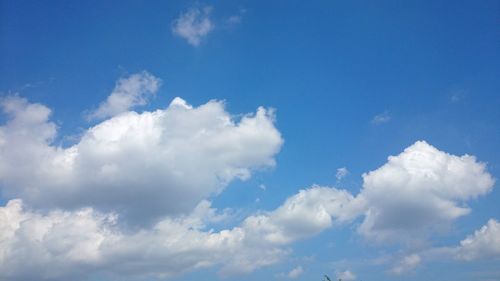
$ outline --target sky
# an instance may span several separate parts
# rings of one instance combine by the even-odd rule
[[[97,281],[120,280],[322,280],[325,274],[334,280],[500,280],[500,190],[500,79],[499,25],[500,1],[17,1],[0,0],[0,280],[74,280]]]

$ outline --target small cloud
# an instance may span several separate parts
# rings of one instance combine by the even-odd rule
[[[119,79],[116,83],[115,87],[112,92],[107,98],[106,101],[102,102],[97,109],[88,113],[86,117],[90,120],[107,118],[125,112],[134,107],[145,105],[153,95],[154,97],[161,86],[162,80],[145,71],[131,75],[128,77]]]
[[[375,115],[371,121],[372,124],[378,125],[389,122],[391,119],[391,117],[388,111],[383,111],[385,112]]]
[[[337,272],[336,275],[339,280],[346,281],[356,280],[356,278],[357,278],[355,274],[349,270],[346,270],[342,272]]]
[[[260,203],[261,199],[260,201],[260,198],[256,198],[255,201],[255,203]]]
[[[266,185],[262,184],[259,184],[259,187],[260,189],[265,191],[267,189]]]
[[[296,267],[290,271],[287,275],[289,278],[294,279],[298,277],[303,273],[303,269],[302,266],[298,266]]]
[[[228,27],[237,25],[241,23],[243,18],[243,16],[246,12],[246,9],[240,9],[239,12],[228,17],[224,20],[225,25],[228,26]]]
[[[215,28],[215,24],[213,22],[210,18],[211,11],[213,10],[211,6],[207,6],[203,8],[194,7],[185,13],[181,14],[173,23],[172,28],[172,32],[176,35],[185,39],[193,46],[197,46],[201,43],[202,39],[208,35]]]
[[[401,261],[392,268],[389,272],[393,274],[398,275],[414,270],[421,262],[421,257],[417,254],[413,254],[411,255],[405,256]]]
[[[242,16],[238,15],[233,15],[229,17],[228,17],[225,22],[225,23],[229,25],[233,25],[240,24],[242,20]]]
[[[340,167],[342,168],[338,168],[336,173],[336,177],[338,181],[339,181],[349,174],[349,172],[347,168],[345,167]]]
[[[450,101],[453,103],[457,103],[465,99],[467,95],[468,91],[464,89],[459,89],[457,90],[453,90],[450,97]]]
[[[500,223],[495,219],[490,219],[487,224],[483,226],[465,239],[460,242],[460,246],[456,248],[455,258],[461,260],[470,261],[480,259],[496,258],[500,257]]]

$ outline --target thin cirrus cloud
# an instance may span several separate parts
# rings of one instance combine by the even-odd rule
[[[0,280],[53,280],[86,279],[95,274],[107,274],[120,278],[150,277],[165,278],[204,268],[217,268],[221,275],[245,273],[283,261],[290,253],[290,245],[297,241],[310,238],[332,227],[343,227],[361,219],[356,232],[369,241],[410,245],[423,241],[471,211],[465,204],[468,200],[486,194],[493,188],[494,182],[485,165],[469,155],[457,156],[442,151],[423,141],[417,141],[398,155],[389,157],[384,165],[363,175],[363,187],[357,195],[338,188],[313,185],[289,197],[274,210],[255,212],[229,228],[213,231],[210,226],[228,215],[212,207],[210,199],[222,192],[231,181],[248,179],[258,169],[274,166],[276,156],[284,141],[275,125],[273,111],[260,107],[255,112],[236,119],[225,110],[223,102],[214,101],[195,107],[176,97],[166,108],[138,113],[130,110],[137,102],[128,103],[119,114],[112,113],[101,116],[106,119],[86,130],[79,141],[71,147],[56,146],[57,126],[50,120],[51,110],[42,104],[32,103],[18,96],[3,98],[1,104],[8,121],[0,128],[0,179],[3,197],[9,201],[0,211]],[[456,259],[468,261],[486,257],[498,257],[500,252],[498,221],[494,220],[462,241],[458,247],[441,250]],[[403,273],[415,267],[430,254],[418,253],[393,266],[392,271]],[[118,81],[112,96],[133,77],[150,77],[139,81],[161,81],[155,77],[143,72]],[[343,279],[355,278],[355,273],[344,271]],[[304,269],[299,268],[292,275],[300,275]],[[102,104],[113,104],[113,99],[109,98]]]
[[[215,26],[214,22],[210,17],[213,8],[209,6],[206,6],[202,8],[198,7],[194,7],[188,10],[187,12],[180,14],[178,18],[174,20],[172,26],[172,30],[173,34],[178,36],[186,40],[190,45],[197,47],[208,34],[214,30]]]
[[[381,124],[389,122],[391,119],[392,118],[388,111],[383,111],[385,112],[376,115],[372,118],[371,123],[375,125],[381,125]]]

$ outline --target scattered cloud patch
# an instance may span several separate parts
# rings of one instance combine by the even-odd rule
[[[264,184],[259,184],[259,188],[264,191],[267,189],[266,185]]]
[[[414,254],[403,257],[401,261],[390,270],[389,272],[396,275],[400,275],[407,272],[415,270],[416,267],[420,264],[422,260],[420,256],[417,254]]]
[[[468,91],[469,90],[461,89],[456,89],[454,90],[453,90],[450,97],[450,101],[454,103],[457,103],[462,101],[467,97]]]
[[[236,13],[225,18],[223,22],[226,27],[233,27],[242,23],[243,17],[247,10],[242,8]]]
[[[242,20],[242,16],[240,15],[233,15],[229,17],[225,20],[226,24],[231,25],[235,25],[240,24]]]
[[[182,14],[176,19],[174,21],[172,25],[172,33],[186,40],[190,45],[194,46],[198,46],[207,35],[214,30],[215,26],[214,22],[211,20],[210,15],[213,9],[211,6],[206,6],[202,8],[198,7],[194,7]]]
[[[444,261],[452,261],[456,260],[468,262],[485,259],[500,259],[500,223],[495,219],[490,219],[486,224],[472,234],[468,236],[460,242],[458,246],[450,247],[433,247],[424,249],[417,253],[412,254],[405,257],[392,268],[389,272],[395,274],[402,274],[413,271],[416,267],[424,261],[431,261],[435,262]]]
[[[337,181],[340,181],[341,180],[349,174],[349,172],[347,168],[345,167],[340,167],[342,168],[338,168],[336,172],[336,177]]]
[[[107,98],[106,101],[102,102],[97,109],[91,112],[86,116],[90,119],[102,119],[118,115],[127,111],[137,106],[145,105],[151,97],[155,96],[161,85],[161,80],[146,71],[144,71],[139,73],[133,74],[128,77],[119,79],[116,83],[115,87],[112,92]]]
[[[356,280],[357,277],[356,274],[349,270],[344,270],[346,271],[341,271],[336,273],[337,279],[344,281],[349,281]]]
[[[391,117],[388,111],[386,111],[382,113],[376,115],[372,118],[371,123],[375,125],[378,125],[389,122],[391,119]]]
[[[302,274],[304,270],[303,270],[302,266],[298,266],[294,268],[287,274],[288,278],[295,279],[299,277]]]

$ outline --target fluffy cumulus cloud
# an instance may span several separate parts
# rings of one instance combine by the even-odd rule
[[[354,218],[352,214],[357,213],[355,204],[351,204],[353,197],[347,191],[326,187],[314,186],[308,189],[302,190],[287,199],[282,205],[272,212],[266,212],[248,217],[244,222],[244,226],[251,231],[253,236],[277,245],[284,245],[300,239],[311,237],[330,227],[336,223],[338,225],[342,223],[348,222]]]
[[[144,113],[126,112],[106,120],[88,129],[74,146],[64,148],[53,144],[57,131],[56,125],[49,120],[50,110],[41,104],[33,104],[24,99],[15,96],[4,99],[1,106],[10,119],[0,129],[0,178],[4,198],[21,198],[31,206],[44,209],[55,207],[70,209],[87,206],[92,206],[102,211],[118,211],[121,215],[137,221],[145,222],[157,216],[188,212],[201,200],[221,192],[226,185],[233,180],[249,178],[253,170],[274,165],[274,156],[279,150],[283,141],[278,131],[274,126],[272,111],[262,108],[237,120],[225,111],[223,102],[211,101],[198,107],[192,107],[180,98],[175,98],[167,108]]]
[[[127,111],[136,106],[145,105],[152,96],[155,96],[161,84],[161,80],[144,70],[143,72],[134,74],[126,78],[119,79],[112,93],[108,97],[96,110],[89,113],[87,117],[90,119],[100,119],[114,116]]]
[[[205,37],[213,30],[215,26],[213,22],[210,18],[210,14],[213,7],[207,6],[202,8],[196,7],[192,8],[188,11],[180,15],[173,23],[172,28],[172,32],[176,35],[187,40],[188,43],[193,46],[198,46]]]
[[[312,236],[331,226],[333,219],[343,221],[347,219],[342,213],[342,206],[352,198],[344,192],[331,188],[312,187],[299,192],[274,211],[252,215],[248,217],[235,227],[214,232],[206,227],[212,222],[225,215],[210,207],[209,201],[201,201],[189,214],[163,218],[151,227],[142,228],[132,231],[121,226],[118,214],[101,212],[89,207],[71,211],[57,209],[46,212],[34,211],[27,208],[20,199],[12,200],[0,209],[0,280],[29,280],[35,276],[42,280],[61,280],[85,278],[92,274],[109,274],[121,276],[144,277],[169,277],[185,272],[207,267],[218,267],[221,275],[228,275],[249,272],[261,267],[270,265],[280,261],[289,253],[287,246],[292,242]],[[303,271],[300,266],[290,272],[289,277],[298,277]],[[51,270],[62,265],[65,270],[57,271]]]
[[[0,207],[0,280],[63,280],[67,277],[75,277],[84,273],[87,269],[97,267],[103,258],[100,254],[100,247],[104,241],[113,239],[116,235],[112,233],[110,226],[115,223],[116,216],[112,215],[103,215],[95,212],[90,208],[82,209],[76,212],[54,211],[46,215],[39,214],[23,210],[22,200],[10,200],[5,207]]]
[[[473,234],[461,241],[459,246],[455,250],[455,258],[462,260],[468,261],[480,259],[493,258],[500,258],[500,223],[494,219],[490,219],[487,224],[482,227]]]
[[[201,201],[191,213],[181,216],[165,217],[151,227],[130,231],[120,226],[118,214],[112,213],[104,213],[89,207],[73,211],[54,210],[47,212],[38,212],[27,209],[19,199],[9,201],[5,207],[0,208],[0,280],[28,280],[36,276],[43,280],[64,280],[68,278],[87,277],[87,274],[111,274],[123,276],[138,276],[167,277],[201,268],[215,266],[220,268],[220,273],[224,275],[248,272],[280,261],[290,251],[285,247],[296,240],[309,237],[330,226],[333,218],[344,219],[340,213],[343,204],[351,198],[343,192],[333,189],[315,187],[301,191],[287,200],[282,206],[271,212],[249,216],[238,226],[216,232],[205,227],[221,216],[207,201]],[[297,277],[303,272],[299,266],[290,272],[289,277]],[[64,265],[64,270],[52,271],[57,266]]]
[[[356,198],[357,204],[364,206],[364,219],[358,231],[367,238],[377,241],[409,241],[422,238],[429,233],[440,230],[456,219],[469,213],[470,209],[464,204],[467,200],[483,195],[490,191],[494,184],[494,180],[486,170],[486,164],[476,161],[474,156],[467,155],[457,156],[443,152],[423,141],[418,141],[396,156],[390,156],[387,163],[375,170],[363,175],[363,188]]]
[[[101,213],[89,207],[74,212],[57,210],[44,214],[24,209],[22,200],[10,200],[6,206],[0,208],[0,280],[71,280],[85,279],[95,273],[103,274],[134,277],[169,277],[188,271],[211,266],[219,266],[223,274],[247,272],[276,262],[287,252],[270,244],[253,239],[246,234],[248,230],[242,227],[219,231],[203,230],[205,223],[210,222],[210,217],[200,215],[211,211],[210,205],[203,201],[192,214],[175,218],[165,218],[150,228],[132,232],[122,230],[117,223],[117,215]]]

